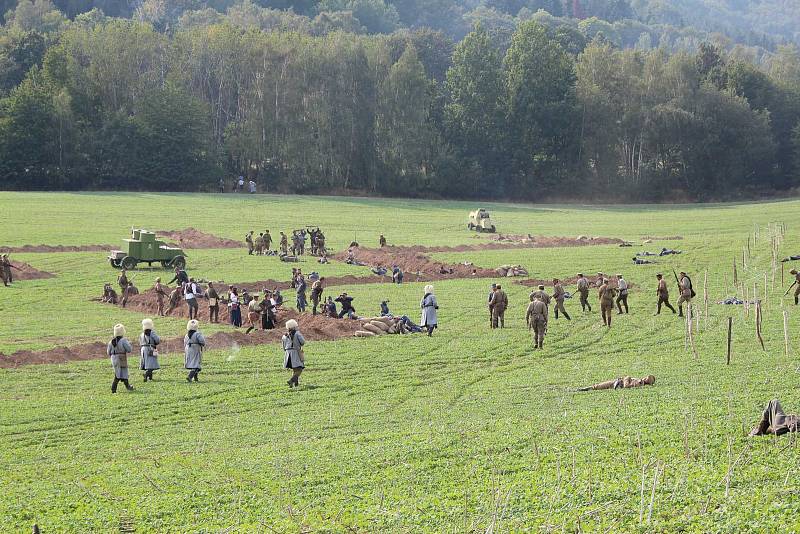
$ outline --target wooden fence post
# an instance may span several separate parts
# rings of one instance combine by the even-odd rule
[[[728,317],[728,327],[727,346],[727,350],[726,365],[730,365],[731,354],[731,350],[732,328],[732,317]]]

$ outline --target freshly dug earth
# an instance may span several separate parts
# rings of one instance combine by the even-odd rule
[[[396,264],[404,272],[404,282],[429,281],[475,277],[487,278],[496,276],[495,270],[460,264],[450,264],[434,261],[426,254],[432,251],[425,247],[386,247],[381,249],[361,248],[355,248],[355,259],[360,262],[372,267],[380,266],[389,269]],[[347,260],[347,252],[336,254],[335,259],[342,261]],[[388,278],[375,277],[386,281]]]
[[[297,320],[304,336],[310,341],[321,341],[352,337],[361,326],[359,321],[333,319],[319,315],[315,316],[286,309],[278,312],[279,325],[276,329],[267,331],[255,331],[248,335],[242,330],[227,332],[219,332],[206,336],[208,350],[229,348],[235,345],[260,345],[279,341],[284,332],[282,325],[291,318]],[[0,353],[0,368],[13,368],[28,365],[62,363],[107,358],[106,352],[107,340],[66,347],[58,347],[42,351],[18,351],[8,356]],[[173,353],[182,353],[184,349],[182,337],[166,338],[160,347],[162,354]],[[138,329],[133,325],[129,325],[129,337],[135,350],[129,357],[129,365],[132,370],[138,368]],[[158,317],[152,313],[155,323],[158,328]],[[223,309],[220,309],[220,316],[222,321]],[[207,305],[204,312],[207,321]],[[180,310],[185,313],[185,305]],[[247,315],[245,306],[243,316]],[[204,308],[201,304],[201,313]]]
[[[21,280],[19,281],[54,278],[57,275],[47,272],[38,270],[26,263],[11,261],[11,264],[18,269],[12,269],[12,274],[14,281]]]
[[[454,247],[431,247],[430,252],[472,251],[477,250],[493,250],[513,248],[547,248],[603,245],[619,244],[624,243],[623,239],[602,237],[589,237],[579,236],[575,238],[551,236],[543,236],[500,234],[490,236],[493,243],[470,245],[465,245]]]
[[[108,245],[87,245],[75,246],[53,245],[43,245],[28,245],[13,247],[0,247],[0,253],[48,253],[71,252],[91,252],[108,251],[115,247]]]
[[[668,236],[664,237],[652,236],[642,236],[641,238],[642,240],[661,241],[681,240],[685,239],[681,236],[675,235],[677,236]]]
[[[184,249],[203,249],[226,248],[243,248],[245,243],[234,240],[220,237],[189,227],[183,230],[165,231],[156,231],[157,236],[170,241]]]

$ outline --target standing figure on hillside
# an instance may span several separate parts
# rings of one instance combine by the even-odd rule
[[[491,326],[493,329],[500,328],[504,328],[504,314],[508,306],[508,299],[506,294],[502,289],[500,285],[497,285],[494,289],[489,304],[492,316],[492,322]]]
[[[534,349],[543,349],[543,340],[546,332],[548,317],[548,309],[546,304],[541,299],[539,295],[533,294],[529,297],[531,301],[526,312],[526,323],[529,328],[533,330],[534,345]]]
[[[254,241],[253,237],[254,231],[252,230],[246,234],[246,238],[245,239],[248,250],[248,255],[252,255],[254,251]]]
[[[281,237],[279,246],[280,246],[281,255],[283,256],[287,256],[288,254],[288,239],[285,233],[281,231],[280,233]]]
[[[264,245],[263,233],[261,233],[255,238],[254,243],[254,251],[255,255],[263,255]]]
[[[248,319],[249,325],[244,334],[249,334],[253,330],[257,329],[261,322],[261,310],[259,302],[259,298],[258,294],[255,294],[248,304]]]
[[[622,305],[624,305],[626,315],[628,312],[628,307],[627,300],[629,289],[627,281],[623,279],[623,275],[618,273],[617,278],[617,286],[619,294],[616,300],[616,304],[618,308],[618,314],[622,314]]]
[[[139,338],[140,352],[140,369],[144,371],[144,381],[153,380],[153,371],[160,369],[157,346],[161,343],[160,338],[155,331],[153,321],[147,318],[142,321],[142,333]]]
[[[128,298],[128,287],[130,283],[125,269],[122,270],[118,278],[118,284],[121,290],[120,292],[122,296],[121,304],[123,308],[126,306]]]
[[[205,295],[208,300],[209,312],[209,321],[212,323],[219,323],[219,295],[214,287],[212,282],[208,282],[206,291]]]
[[[292,376],[287,383],[290,388],[295,387],[299,387],[299,378],[305,366],[304,346],[306,342],[303,336],[298,330],[299,326],[296,320],[288,320],[285,326],[287,331],[282,338],[282,344],[285,354],[284,367],[293,371]]]
[[[580,303],[582,307],[582,311],[586,311],[587,307],[589,312],[592,312],[591,307],[588,301],[589,291],[589,281],[582,273],[578,273],[577,277],[578,276],[576,288],[580,296]]]
[[[537,290],[531,293],[531,296],[537,297],[547,306],[549,312],[549,306],[551,298],[545,291],[545,287],[543,284],[539,284]]]
[[[200,292],[199,288],[192,277],[189,282],[184,285],[184,296],[187,306],[189,319],[196,319],[198,315],[199,305],[197,301],[197,296]]]
[[[313,304],[312,313],[313,315],[317,315],[317,310],[321,300],[324,289],[324,282],[325,278],[323,277],[316,280],[312,285],[311,296],[312,306]]]
[[[680,296],[678,302],[678,317],[684,317],[682,305],[683,303],[687,303],[687,313],[690,313],[688,309],[691,305],[691,301],[695,294],[692,285],[692,281],[685,272],[680,272],[679,281]]]
[[[113,329],[113,337],[107,346],[107,355],[110,356],[115,375],[111,388],[111,393],[116,393],[118,384],[121,381],[129,391],[135,389],[129,383],[129,376],[127,355],[132,352],[133,349],[130,343],[125,337],[125,327],[121,324],[116,324]]]
[[[202,369],[202,356],[206,343],[203,335],[199,330],[199,325],[198,321],[193,319],[187,323],[187,333],[184,339],[185,355],[185,368],[190,370],[186,380],[190,383],[193,379],[197,383],[199,373]]]
[[[21,269],[13,265],[10,260],[7,253],[0,257],[2,265],[0,266],[2,269],[4,285],[7,286],[13,282],[13,277],[12,268],[17,270],[21,270]]]
[[[424,295],[420,305],[422,310],[420,326],[427,328],[427,334],[430,338],[434,330],[438,328],[438,305],[437,300],[434,294],[434,289],[432,285],[426,285],[424,289]]]
[[[497,288],[497,284],[492,282],[490,289],[487,300],[487,304],[489,313],[489,318],[490,328],[494,328],[493,323],[493,315],[494,317],[493,311],[492,302],[495,292]]]
[[[167,295],[166,291],[161,283],[161,278],[157,277],[155,280],[154,291],[156,295],[157,301],[157,312],[159,316],[164,316],[164,300]]]
[[[276,317],[275,314],[275,304],[272,298],[272,294],[269,290],[265,289],[263,291],[263,297],[260,303],[261,322],[262,330],[270,330],[274,329]]]
[[[380,248],[383,248],[387,246],[387,241],[384,235],[382,233],[379,238],[379,244]]]
[[[228,297],[228,303],[230,319],[231,324],[236,327],[241,327],[241,314],[240,301],[237,288],[231,285]]]
[[[657,290],[657,312],[653,315],[657,315],[661,313],[661,308],[662,304],[663,304],[672,311],[673,315],[677,312],[674,308],[669,302],[669,292],[666,280],[663,279],[663,275],[659,272],[656,276],[658,281]]]
[[[264,247],[264,249],[263,249],[265,253],[269,253],[271,249],[272,237],[268,228],[265,232],[263,235]]]
[[[611,321],[614,299],[616,293],[616,289],[610,286],[608,279],[604,279],[598,291],[598,295],[600,303],[601,313],[604,325],[611,327]]]
[[[597,272],[597,277],[595,281],[595,287],[599,288],[603,285],[605,278],[605,274],[601,272]]]
[[[297,273],[296,284],[296,305],[298,312],[305,312],[307,305],[307,299],[306,295],[307,287],[307,283],[304,276],[299,269]]]
[[[555,318],[557,319],[559,315],[559,310],[567,320],[571,320],[571,318],[567,312],[564,306],[564,302],[566,295],[565,291],[558,278],[553,279],[553,284],[554,288],[552,296],[556,303],[555,308]]]

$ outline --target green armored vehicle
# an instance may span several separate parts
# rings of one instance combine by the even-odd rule
[[[151,266],[159,261],[164,268],[173,267],[184,268],[186,264],[186,256],[181,248],[168,246],[164,241],[157,240],[155,233],[144,230],[132,230],[131,238],[123,240],[127,243],[127,251],[119,250],[112,250],[108,258],[113,268],[134,269],[138,263],[144,262]]]

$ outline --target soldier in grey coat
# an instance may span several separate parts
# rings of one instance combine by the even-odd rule
[[[125,337],[125,327],[121,324],[116,324],[113,329],[114,336],[107,346],[107,355],[111,357],[111,362],[114,369],[115,375],[111,388],[112,393],[116,393],[118,384],[121,380],[128,391],[135,389],[129,383],[129,377],[127,356],[133,349],[129,341]]]
[[[140,352],[140,369],[144,371],[144,381],[153,380],[153,371],[160,369],[157,346],[161,343],[160,338],[154,330],[154,325],[151,319],[147,318],[142,321],[142,333],[139,338]]]
[[[293,370],[293,375],[287,383],[291,389],[295,386],[299,387],[299,378],[304,368],[304,354],[303,347],[305,344],[305,339],[298,329],[299,327],[297,321],[293,320],[289,320],[286,324],[287,333],[282,336],[282,346],[285,353],[284,368]]]
[[[184,339],[185,355],[185,368],[190,371],[187,377],[187,382],[198,381],[198,375],[202,368],[202,354],[206,344],[205,340],[202,334],[198,329],[199,325],[198,321],[193,319],[187,323],[187,333]]]
[[[438,327],[438,320],[437,316],[438,304],[434,294],[432,285],[427,285],[424,289],[424,296],[421,302],[422,316],[420,326],[427,328],[428,337],[432,337],[432,331]]]

